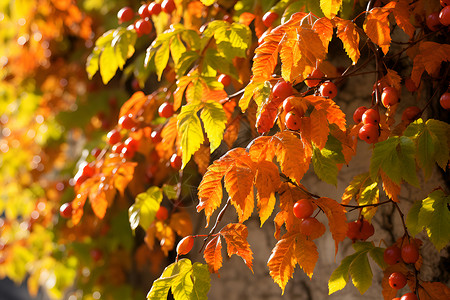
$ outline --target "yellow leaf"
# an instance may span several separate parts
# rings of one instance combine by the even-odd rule
[[[374,8],[369,11],[363,26],[364,30],[369,38],[376,44],[381,47],[382,51],[386,54],[388,53],[391,41],[390,33],[389,20],[388,18],[390,11],[389,9],[381,8]]]
[[[257,168],[255,180],[255,185],[257,189],[257,206],[259,213],[262,227],[264,223],[272,213],[275,205],[276,200],[275,196],[275,192],[281,184],[278,168],[273,162],[267,161],[262,161],[258,163]]]
[[[300,234],[296,233],[286,233],[277,243],[273,249],[268,261],[268,265],[270,272],[271,277],[273,278],[274,282],[278,284],[284,293],[285,287],[288,281],[292,277],[297,260],[295,255],[295,251],[296,237]]]
[[[177,118],[178,122],[177,121],[178,132],[181,142],[182,157],[183,165],[182,167],[184,168],[191,158],[194,153],[199,149],[204,140],[203,130],[201,124],[199,117],[198,118],[197,113],[200,108],[200,104],[191,103],[186,105],[182,107],[181,111]]]
[[[340,9],[342,5],[342,0],[320,0],[320,6],[322,11],[326,17],[330,19],[336,16]]]
[[[330,19],[326,18],[320,18],[314,22],[312,29],[317,33],[322,41],[323,45],[326,50],[328,49],[329,42],[330,42],[333,36],[333,25]]]

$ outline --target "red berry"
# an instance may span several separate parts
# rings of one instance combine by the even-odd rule
[[[369,109],[365,111],[362,116],[362,122],[365,124],[373,124],[378,125],[380,120],[380,115],[378,111],[374,109]]]
[[[225,74],[221,74],[218,79],[218,81],[224,85],[224,87],[229,86],[231,82],[231,78],[230,76]]]
[[[283,110],[287,113],[294,109],[294,106],[291,100],[293,99],[290,97],[289,97],[287,98],[283,101]]]
[[[288,129],[296,131],[300,129],[301,121],[300,117],[292,111],[291,111],[287,113],[285,119],[285,124]]]
[[[393,272],[389,277],[389,284],[392,288],[396,289],[400,289],[404,287],[406,285],[407,281],[407,279],[405,275],[399,272]]]
[[[124,143],[125,146],[135,151],[139,148],[139,140],[137,140],[131,137],[130,137],[126,139]]]
[[[74,177],[75,185],[79,186],[80,185],[89,178],[88,176],[84,175],[82,171],[78,171]]]
[[[321,78],[325,76],[323,72],[319,69],[314,69],[312,73],[305,79],[305,84],[309,87],[314,87],[316,86],[321,82]],[[310,78],[315,78],[313,79],[308,79]]]
[[[161,142],[162,138],[161,136],[161,132],[155,130],[151,132],[151,139],[154,144]]]
[[[361,106],[356,109],[353,115],[353,119],[356,124],[359,124],[362,120],[362,116],[367,109],[365,106]]]
[[[323,97],[327,97],[331,99],[333,99],[337,94],[337,88],[335,84],[329,81],[325,81],[320,87],[320,92]]]
[[[314,208],[310,200],[306,199],[301,199],[294,204],[293,208],[293,212],[296,217],[300,219],[303,219],[309,217],[313,214],[314,210]]]
[[[348,223],[348,229],[346,235],[349,238],[353,241],[357,240],[359,236],[360,227],[361,227],[360,223],[357,222],[359,221],[354,221],[356,222],[352,222]]]
[[[151,15],[159,15],[159,12],[160,14],[162,7],[161,9],[161,4],[154,2],[153,2],[149,4],[148,9],[148,10]]]
[[[398,247],[394,245],[387,248],[386,249],[383,256],[384,260],[387,264],[392,265],[399,263],[401,260],[401,249]]]
[[[412,243],[410,244],[404,245],[401,250],[401,256],[404,262],[413,264],[414,263],[419,259],[419,250],[416,244]]]
[[[450,110],[450,92],[445,92],[445,93],[441,95],[440,99],[440,103],[441,107],[442,107],[447,110]],[[450,6],[446,6],[449,7],[450,7]]]
[[[122,7],[124,8],[120,9],[117,15],[118,19],[120,23],[125,22],[127,22],[133,19],[134,15],[134,12],[132,8],[130,7]]]
[[[278,20],[279,15],[276,13],[272,11],[267,11],[269,12],[265,13],[262,19],[263,22],[266,27],[271,27],[273,23],[277,18]]]
[[[417,89],[417,87],[412,79],[410,77],[405,80],[405,86],[408,91],[412,93],[416,91]]]
[[[362,221],[362,225],[360,229],[359,239],[360,239],[364,241],[371,237],[374,233],[374,229],[373,225],[366,220],[365,219]]]
[[[415,120],[420,116],[421,112],[422,112],[420,108],[416,106],[410,106],[412,107],[408,107],[403,111],[402,116],[402,121],[409,122],[411,122]]]
[[[62,204],[60,207],[60,213],[61,217],[66,218],[71,218],[72,216],[73,211],[72,207],[72,203],[70,202],[69,202]]]
[[[174,112],[173,106],[171,103],[165,102],[161,104],[158,110],[159,116],[164,118],[168,118],[172,116]]]
[[[112,152],[115,153],[119,154],[123,152],[121,151],[124,149],[125,145],[122,143],[118,143],[114,145],[113,145],[111,149]]]
[[[103,252],[99,249],[92,249],[90,252],[90,254],[93,260],[96,262],[102,259],[103,255]]]
[[[222,19],[224,21],[231,23],[233,22],[233,19],[231,15],[227,14],[225,14]]]
[[[143,4],[139,7],[138,12],[139,16],[143,19],[151,17],[150,16],[150,14],[148,10],[148,6],[147,4]]]
[[[287,97],[291,96],[294,92],[291,83],[281,80],[273,87],[273,92],[274,102],[279,103],[283,102]]]
[[[304,219],[303,220],[300,224],[299,230],[300,232],[301,233],[307,236],[310,236],[317,232],[317,231],[321,224],[316,218],[310,217],[308,217]]]
[[[381,100],[383,104],[386,108],[396,104],[398,103],[399,97],[398,93],[396,89],[392,87],[385,87],[383,90],[381,97]]]
[[[450,6],[446,6],[440,11],[439,15],[439,19],[440,23],[446,26],[450,25]]]
[[[119,143],[121,140],[121,135],[119,131],[115,129],[114,129],[109,132],[108,132],[107,136],[107,140],[110,145],[113,145]]]
[[[134,151],[136,150],[130,147],[125,147],[127,146],[123,147],[122,151],[121,152],[121,156],[122,154],[124,158],[129,159],[133,158],[136,151]]]
[[[174,1],[172,0],[165,0],[161,3],[161,7],[164,12],[168,14],[170,14],[175,10],[176,6]]]
[[[139,19],[135,24],[135,28],[138,35],[140,36],[150,34],[152,30],[152,24],[148,21],[143,19]]]
[[[184,255],[190,252],[193,247],[194,242],[194,238],[191,236],[187,236],[181,240],[180,241],[177,246],[176,250],[178,255]]]
[[[410,292],[405,294],[399,299],[402,300],[418,300],[417,296],[414,293]]]
[[[426,20],[426,24],[428,28],[432,31],[436,31],[439,30],[442,25],[439,19],[439,12],[434,12],[427,16]]]
[[[378,140],[379,134],[379,130],[378,125],[372,124],[364,124],[360,129],[358,135],[360,139],[370,144],[376,143]]]
[[[130,130],[135,127],[136,127],[137,124],[134,119],[132,114],[127,114],[129,115],[124,115],[119,119],[118,124],[121,128],[125,129]]]
[[[181,156],[177,155],[178,154],[173,154],[170,159],[170,163],[172,168],[176,170],[180,170],[182,166],[182,160]]]
[[[160,207],[156,213],[156,219],[161,220],[159,221],[164,221],[168,218],[169,214],[167,207],[161,206]]]

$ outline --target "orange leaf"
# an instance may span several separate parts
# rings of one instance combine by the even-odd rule
[[[71,219],[74,225],[77,225],[80,221],[82,217],[84,212],[83,208],[87,199],[88,192],[83,192],[83,193],[79,193],[72,202],[72,219]]]
[[[258,112],[256,123],[257,129],[258,127],[258,132],[263,133],[268,132],[273,126],[275,122],[278,112],[278,107],[272,103],[269,98],[268,101],[266,101],[262,104],[260,112]]]
[[[253,272],[252,266],[253,254],[247,241],[248,232],[247,227],[243,224],[237,223],[239,224],[229,224],[222,228],[219,233],[224,237],[227,244],[227,252],[229,257],[235,254],[241,257],[252,272]]]
[[[184,237],[192,234],[193,229],[192,226],[192,222],[189,213],[183,210],[183,211],[178,212],[174,213],[171,215],[169,225],[179,236]]]
[[[113,174],[113,178],[114,186],[120,193],[123,197],[125,189],[130,182],[133,178],[134,170],[138,163],[134,162],[126,162],[121,164],[117,167],[117,171]]]
[[[411,24],[410,20],[411,12],[409,8],[408,0],[400,0],[397,2],[392,1],[391,3],[395,5],[395,7],[391,10],[393,14],[397,24],[410,38],[414,38],[413,37],[415,31],[415,27]]]
[[[331,99],[325,98],[323,97],[310,95],[305,97],[304,100],[314,107],[317,110],[322,110],[326,112],[327,119],[329,124],[336,124],[341,130],[346,131],[346,117],[338,105]],[[316,125],[313,122],[312,125]]]
[[[296,258],[299,265],[310,278],[312,277],[314,269],[319,257],[319,254],[317,250],[317,246],[315,244],[312,240],[306,238],[306,236],[299,234],[297,237],[297,242],[295,245],[295,250],[294,254]]]
[[[219,159],[209,166],[206,172],[203,177],[201,182],[198,188],[198,193],[199,203],[196,208],[198,213],[199,212],[204,209],[207,221],[206,227],[208,227],[210,218],[213,213],[220,205],[222,201],[223,194],[222,193],[222,178],[225,174],[230,166],[231,162]]]
[[[210,162],[210,147],[203,144],[202,143],[199,150],[197,150],[194,154],[194,160],[198,167],[198,172],[203,175],[205,173]]]
[[[255,175],[255,166],[249,155],[244,151],[239,156],[235,156],[233,162],[225,175],[225,187],[231,199],[231,203],[237,210],[240,223],[248,219],[253,211],[254,206],[253,182]]]
[[[426,70],[428,74],[432,76],[439,71],[442,61],[450,61],[450,45],[446,44],[441,44],[429,41],[422,41],[419,46],[419,54],[415,56],[413,63],[413,68],[411,74],[411,78],[417,86],[419,86],[422,73]]]
[[[387,69],[387,74],[380,80],[384,80],[388,85],[393,87],[399,91],[401,90],[401,81],[402,79],[400,75],[395,71],[391,69]]]
[[[258,163],[257,168],[255,179],[255,185],[257,189],[257,205],[259,213],[262,227],[264,223],[272,213],[275,205],[276,200],[275,196],[275,192],[281,184],[278,168],[273,162],[267,161],[262,161]]]
[[[174,96],[174,111],[178,110],[181,105],[184,93],[187,87],[191,82],[194,78],[195,77],[190,75],[192,74],[189,74],[189,75],[181,77],[177,82],[177,88],[173,94]]]
[[[383,50],[384,54],[388,53],[391,41],[390,32],[389,21],[388,17],[390,13],[390,10],[385,8],[372,8],[369,12],[365,21],[363,27],[368,37]]]
[[[337,23],[337,36],[342,42],[345,50],[348,55],[353,62],[353,64],[356,64],[360,57],[359,44],[360,38],[359,34],[356,29],[356,25],[352,22],[350,20],[346,20],[335,17],[333,20]]]
[[[255,139],[250,143],[248,147],[249,149],[249,154],[253,161],[261,161],[263,160],[272,161],[275,155],[275,150],[272,143],[270,143],[271,137],[267,136],[260,136]]]
[[[326,18],[321,18],[317,20],[313,24],[312,28],[319,36],[322,42],[325,49],[328,49],[329,42],[330,42],[333,36],[333,25],[330,19]]]
[[[317,199],[312,199],[313,202],[323,210],[327,217],[329,221],[329,228],[331,232],[332,236],[335,241],[335,254],[337,254],[338,248],[338,244],[345,239],[348,227],[347,222],[346,212],[345,208],[336,201],[332,199],[324,197]]]
[[[130,99],[125,102],[120,109],[119,117],[130,114],[136,115],[137,112],[141,110],[149,98],[149,96],[146,96],[142,91],[138,91],[133,94],[130,98]]]
[[[380,170],[381,177],[383,182],[382,187],[383,185],[383,189],[388,197],[394,201],[399,203],[398,195],[400,194],[401,186],[395,183],[387,176],[383,170]]]
[[[222,264],[222,255],[221,251],[222,247],[221,240],[219,235],[218,235],[209,241],[205,248],[203,255],[205,260],[208,265],[209,272],[212,273],[217,273],[220,268],[221,268]]]
[[[172,117],[174,118],[170,118],[161,131],[161,135],[162,141],[156,145],[156,149],[158,156],[164,159],[170,159],[174,151],[175,144],[178,137],[177,124],[177,117]]]
[[[295,182],[299,183],[302,178],[309,168],[311,158],[311,154],[305,147],[302,141],[290,132],[284,131],[286,132],[280,132],[276,134],[271,138],[270,143],[273,143],[277,160],[281,167],[281,171]]]
[[[223,139],[229,148],[233,148],[232,147],[238,136],[240,128],[241,122],[240,124],[241,118],[240,116],[237,117],[231,120],[231,123],[227,121],[227,126],[224,133],[224,137]]]
[[[89,200],[91,204],[93,211],[98,218],[103,219],[105,215],[108,204],[112,201],[115,194],[115,189],[111,187],[108,183],[98,182],[94,186],[90,188],[89,195]]]
[[[445,300],[450,299],[450,288],[448,287],[444,284],[440,282],[421,282],[420,285],[418,292],[419,290],[419,298],[422,300]]]
[[[292,277],[297,260],[295,255],[295,251],[296,237],[300,234],[296,233],[286,233],[277,243],[274,248],[273,248],[267,264],[269,268],[271,277],[273,278],[274,282],[278,284],[284,293],[285,287],[288,281]]]
[[[325,145],[328,139],[328,135],[330,130],[327,119],[327,115],[325,111],[321,110],[314,109],[310,115],[311,123],[311,140],[320,150],[325,147]]]

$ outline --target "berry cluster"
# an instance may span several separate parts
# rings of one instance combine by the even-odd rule
[[[434,12],[427,16],[426,20],[426,24],[429,30],[433,31],[437,31],[441,29],[443,26],[446,26],[450,25],[450,1],[448,0],[440,0],[440,3],[443,8],[440,11]]]
[[[348,238],[350,238],[353,242],[357,240],[365,241],[366,240],[371,237],[374,233],[374,229],[373,225],[366,220],[365,219],[361,219],[355,221],[348,224],[348,230],[346,234]]]
[[[377,143],[380,132],[379,125],[380,119],[380,115],[377,108],[372,108],[368,109],[363,106],[356,109],[353,116],[353,119],[357,124],[362,122],[364,125],[360,129],[358,135],[360,139],[370,144]]]
[[[132,26],[133,26],[139,36],[150,34],[153,28],[153,26],[150,20],[151,16],[157,16],[163,11],[168,14],[171,14],[176,8],[174,0],[165,0],[160,3],[154,2],[149,3],[145,3],[140,6],[138,10],[138,14],[140,18],[136,20]],[[132,20],[135,16],[134,10],[130,7],[124,7],[118,11],[117,17],[120,23],[128,22]]]
[[[299,228],[300,232],[306,236],[310,236],[319,230],[322,225],[315,217],[311,217],[314,212],[315,208],[312,202],[308,199],[301,199],[294,204],[293,208],[293,212],[296,217],[301,220],[300,226]]]

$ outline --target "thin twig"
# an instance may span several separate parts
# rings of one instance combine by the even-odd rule
[[[229,206],[231,199],[229,197],[225,205],[219,213],[217,217],[216,221],[214,225],[207,236],[205,238],[202,246],[200,250],[199,249],[199,253],[201,253],[206,245],[207,242],[210,237],[214,234],[216,229],[218,225],[222,219],[226,210]]]

